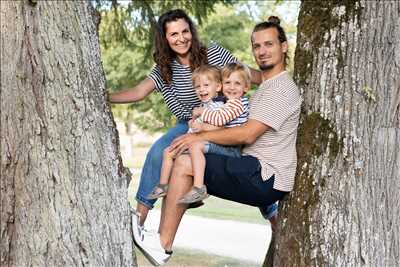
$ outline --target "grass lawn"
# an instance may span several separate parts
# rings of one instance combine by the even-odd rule
[[[205,205],[200,208],[188,210],[188,214],[205,217],[208,217],[216,219],[221,219],[234,220],[253,223],[266,224],[266,221],[262,217],[258,209],[257,208],[225,200],[210,196],[209,198],[205,200]],[[133,208],[136,206],[134,196],[137,189],[140,177],[140,173],[134,170],[139,170],[143,165],[146,154],[149,148],[149,146],[139,144],[133,148],[134,154],[133,158],[124,160],[125,167],[126,166],[134,169],[132,179],[129,190],[129,200]],[[161,201],[157,201],[156,208],[160,208]]]
[[[252,262],[238,261],[240,260],[215,255],[207,254],[200,251],[187,250],[183,249],[175,249],[173,255],[168,262],[163,266],[168,267],[206,267],[204,266],[211,267],[257,267],[260,266]],[[136,250],[137,262],[139,267],[152,267],[152,266],[143,255],[139,250]]]

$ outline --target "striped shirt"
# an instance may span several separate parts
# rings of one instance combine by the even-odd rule
[[[158,66],[156,65],[148,76],[148,78],[152,80],[155,85],[156,90],[161,93],[168,108],[179,120],[188,120],[192,118],[192,109],[200,105],[200,101],[196,95],[195,91],[192,84],[192,73],[189,66],[181,65],[176,59],[171,63],[172,73],[172,83],[169,85],[162,79],[161,72]],[[220,46],[215,43],[211,43],[207,50],[208,64],[220,67],[224,67],[227,63],[236,62],[237,60],[229,51]]]
[[[216,108],[208,108],[204,110],[201,116],[202,121],[210,124],[215,126],[219,126],[232,127],[238,126],[246,122],[248,118],[249,113],[248,108],[248,99],[245,97],[241,97],[240,99],[236,99],[228,100],[223,106]]]
[[[297,162],[296,145],[297,130],[302,99],[295,83],[285,70],[271,79],[264,81],[251,97],[249,106],[250,112],[249,119],[256,120],[272,128],[262,134],[253,144],[244,146],[243,154],[256,157],[260,162],[262,169],[262,177],[264,181],[275,175],[274,185],[273,188],[277,190],[289,192],[293,189]]]

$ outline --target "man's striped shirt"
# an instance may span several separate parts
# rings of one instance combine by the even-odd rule
[[[250,103],[249,107],[250,111],[249,119],[256,120],[270,127],[271,128],[258,137],[256,141],[250,145],[246,145],[243,150],[243,154],[254,156],[259,160],[262,168],[262,177],[265,181],[275,174],[274,184],[273,188],[282,191],[290,192],[293,188],[297,162],[296,145],[297,130],[302,99],[295,83],[286,71],[285,71],[263,82],[250,98]]]

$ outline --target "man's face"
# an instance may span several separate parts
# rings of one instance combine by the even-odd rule
[[[287,42],[280,43],[278,37],[278,33],[277,29],[273,28],[269,28],[267,29],[255,32],[252,35],[252,46],[253,54],[258,65],[261,70],[264,71],[271,69],[280,64],[283,66],[285,53],[288,51]]]

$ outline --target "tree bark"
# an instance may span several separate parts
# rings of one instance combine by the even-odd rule
[[[400,1],[371,1],[302,1],[299,18],[297,46],[295,58],[295,79],[301,90],[304,101],[297,145],[299,158],[295,189],[282,204],[275,247],[274,266],[400,266],[400,260],[400,144]]]
[[[92,9],[88,1],[1,1],[1,190],[1,249],[0,266],[135,266],[127,191],[129,174],[123,167],[119,152],[117,133],[110,109],[105,98],[105,79],[101,64],[98,39]]]

